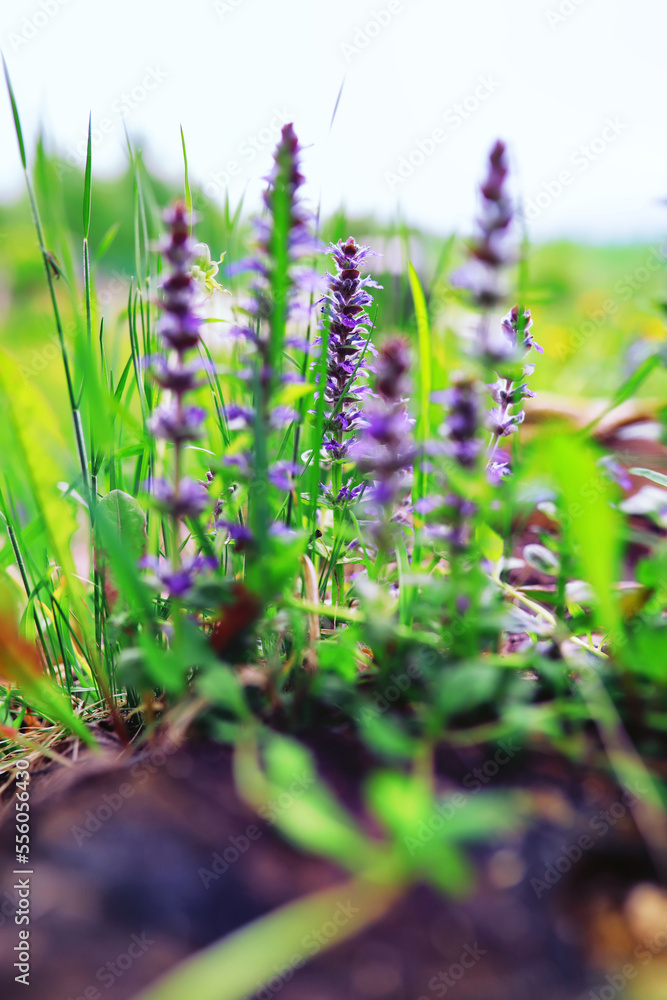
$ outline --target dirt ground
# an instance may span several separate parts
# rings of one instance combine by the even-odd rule
[[[345,874],[325,862],[298,852],[239,800],[232,783],[230,750],[211,743],[194,743],[166,753],[158,748],[126,761],[82,759],[74,768],[49,767],[33,775],[31,860],[33,865],[30,988],[14,982],[14,813],[8,801],[0,833],[0,994],[4,1000],[29,996],[31,1000],[126,1000],[183,958],[289,900],[345,880]],[[667,903],[623,797],[605,777],[592,771],[581,774],[563,760],[534,751],[515,755],[494,780],[494,787],[523,787],[533,800],[535,819],[526,830],[475,852],[479,878],[474,896],[454,904],[423,885],[413,888],[379,923],[332,949],[320,951],[314,936],[303,944],[304,967],[279,969],[269,984],[255,993],[262,1000],[430,1000],[451,995],[460,1000],[570,1000],[599,995],[615,976],[630,980],[627,999],[641,976],[645,991],[667,980],[658,934],[667,929]],[[370,762],[352,741],[329,739],[314,745],[322,775],[351,808],[359,810],[359,777]],[[466,776],[489,760],[489,750],[481,747],[437,754],[441,791],[460,788]],[[667,995],[647,992],[641,1000]]]

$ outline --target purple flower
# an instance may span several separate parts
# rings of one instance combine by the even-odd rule
[[[534,341],[530,332],[533,322],[530,309],[524,309],[522,313],[519,306],[515,305],[502,320],[502,329],[510,345],[515,351],[520,350],[526,353],[532,348],[543,354],[543,348]]]
[[[351,502],[359,498],[364,493],[364,484],[362,484],[352,487],[349,483],[340,489],[334,501],[338,503]]]
[[[375,375],[375,387],[379,394],[367,407],[363,418],[360,422],[361,430],[358,439],[351,445],[350,452],[360,470],[374,478],[370,498],[384,507],[390,507],[399,497],[409,483],[409,472],[415,459],[416,453],[412,437],[412,423],[405,406],[404,395],[408,390],[407,377],[410,363],[408,349],[404,341],[397,338],[386,342],[380,350]]]
[[[169,562],[165,560],[159,560],[154,557],[147,556],[142,558],[139,563],[140,568],[152,570],[156,585],[167,590],[171,598],[180,599],[187,597],[197,577],[207,571],[212,571],[218,568],[218,562],[215,558],[198,555],[182,561],[180,566],[175,567]]]
[[[500,441],[516,431],[525,418],[525,412],[520,408],[523,399],[536,396],[534,392],[527,387],[526,383],[520,383],[511,376],[505,377],[501,375],[496,382],[486,387],[496,405],[487,415],[487,423],[492,435],[488,451],[487,470],[489,480],[495,485],[511,474],[510,457],[506,450],[500,448]],[[506,360],[510,362],[518,358],[524,358],[533,347],[542,354],[543,350],[534,340],[531,333],[533,321],[529,309],[522,309],[516,304],[502,320],[502,331],[506,339],[507,349]],[[530,364],[523,367],[522,375],[527,376],[533,373],[534,365]]]
[[[514,261],[508,246],[508,233],[513,217],[512,204],[507,189],[506,183],[509,169],[505,144],[498,140],[490,153],[486,177],[481,186],[482,203],[478,222],[479,234],[470,246],[471,261],[452,276],[452,283],[469,290],[478,306],[486,309],[496,305],[504,298],[499,286],[500,269]]]
[[[174,400],[159,406],[149,420],[148,424],[151,431],[156,437],[163,438],[179,444],[186,441],[195,440],[200,436],[202,423],[206,416],[206,411],[199,407],[191,406],[185,407],[181,406]]]
[[[624,491],[630,491],[633,486],[632,480],[626,468],[619,463],[613,456],[607,455],[599,459],[598,464],[602,467],[609,478],[620,486]]]
[[[247,526],[235,521],[222,519],[215,522],[216,528],[223,529],[228,533],[230,540],[234,542],[237,549],[242,551],[254,543],[254,537],[252,531]]]
[[[449,389],[432,394],[432,400],[445,405],[447,409],[446,418],[439,431],[445,439],[441,449],[433,448],[434,454],[439,450],[448,457],[451,469],[454,463],[464,470],[472,472],[477,468],[482,445],[479,435],[481,426],[481,411],[477,381],[467,378],[459,378]],[[458,493],[450,492],[443,497],[429,496],[416,508],[418,513],[426,515],[432,511],[441,511],[441,517],[446,521],[445,525],[427,525],[426,534],[435,540],[442,539],[448,543],[452,552],[461,552],[468,548],[471,532],[471,521],[476,511],[476,504]]]
[[[361,415],[361,403],[365,387],[362,383],[367,373],[368,363],[364,355],[365,347],[374,352],[368,341],[372,324],[367,311],[374,299],[367,289],[381,287],[369,277],[360,277],[360,270],[367,258],[373,254],[369,247],[357,245],[351,236],[345,243],[331,244],[328,251],[334,262],[336,270],[328,275],[328,291],[321,301],[325,318],[329,324],[329,331],[326,382],[323,390],[327,417],[334,432],[325,444],[335,458],[342,459],[347,450],[343,435],[353,435]]]
[[[272,427],[276,429],[280,429],[287,426],[291,423],[299,420],[299,414],[294,408],[287,406],[275,406],[271,411],[269,418],[269,422]]]
[[[446,439],[445,452],[463,467],[470,468],[475,465],[481,449],[481,443],[478,437],[480,422],[480,407],[476,385],[472,380],[460,379],[449,389],[433,394],[432,399],[436,402],[444,403],[449,409],[445,422],[441,429]]]
[[[230,429],[237,429],[241,427],[246,427],[251,425],[255,416],[254,412],[251,408],[241,406],[234,404],[229,404],[226,409],[227,420]]]
[[[273,466],[269,472],[269,478],[274,485],[285,492],[291,492],[294,488],[294,477],[298,475],[301,471],[300,466],[296,465],[292,462],[282,461]]]
[[[172,392],[178,397],[195,390],[206,384],[206,380],[198,376],[208,366],[200,360],[184,364],[181,360],[174,361],[158,356],[150,361],[154,379],[162,388]]]
[[[149,559],[143,561],[143,566],[153,569],[160,584],[168,589],[171,597],[178,599],[187,595],[197,573],[217,567],[217,561],[198,555],[181,560],[178,543],[178,523],[182,517],[195,517],[208,507],[207,487],[181,475],[183,443],[198,438],[206,412],[185,402],[187,395],[204,384],[198,373],[206,366],[198,360],[189,362],[185,356],[199,344],[201,319],[197,311],[200,293],[192,271],[196,256],[196,244],[189,233],[193,221],[182,202],[178,202],[163,215],[170,231],[161,248],[170,267],[161,285],[160,307],[163,314],[156,328],[166,353],[172,352],[171,356],[158,357],[150,360],[155,381],[169,394],[169,398],[156,409],[148,421],[148,428],[154,436],[170,441],[173,446],[175,476],[173,483],[159,478],[150,484],[158,506],[167,511],[174,522],[174,548],[171,564]]]
[[[318,286],[319,277],[312,268],[303,265],[304,258],[320,248],[312,232],[313,217],[303,204],[301,190],[304,180],[300,166],[301,148],[292,124],[284,125],[280,140],[275,151],[273,165],[263,199],[269,213],[269,220],[261,218],[254,220],[254,225],[258,254],[254,259],[244,262],[243,269],[256,275],[250,287],[254,297],[245,305],[246,310],[255,320],[266,321],[270,327],[277,308],[285,306],[287,320],[308,319],[310,310],[304,299]],[[283,291],[284,302],[273,302],[273,280],[278,266],[274,258],[276,226],[288,229],[288,259],[286,263],[286,286]],[[234,327],[233,334],[243,336],[257,346],[269,381],[274,375],[268,362],[271,351],[270,337],[250,324],[245,327]]]
[[[206,485],[188,478],[184,476],[176,486],[162,479],[153,480],[151,484],[154,498],[159,506],[169,511],[174,515],[180,518],[196,517],[208,507],[209,499]]]

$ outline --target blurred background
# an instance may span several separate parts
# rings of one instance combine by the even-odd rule
[[[652,0],[527,0],[451,2],[440,0],[341,0],[328,6],[308,0],[212,0],[85,3],[81,0],[8,0],[0,11],[0,40],[14,83],[28,140],[41,131],[72,167],[84,164],[88,113],[93,112],[95,169],[107,176],[122,171],[127,159],[124,129],[145,148],[148,162],[163,178],[178,178],[181,166],[179,124],[184,128],[194,177],[213,198],[239,198],[247,188],[248,207],[255,206],[279,127],[286,119],[294,121],[303,143],[312,147],[306,162],[313,199],[321,198],[325,215],[341,207],[387,221],[397,216],[438,233],[468,225],[474,208],[474,190],[489,146],[500,135],[510,144],[517,175],[517,192],[526,205],[533,239],[559,237],[622,241],[661,236],[667,220],[661,201],[667,192],[667,148],[662,69],[667,10]],[[19,192],[21,181],[7,101],[0,105],[1,193],[5,198]],[[342,87],[334,126],[329,125]]]
[[[247,219],[257,207],[281,125],[293,120],[304,146],[309,201],[321,210],[323,238],[354,235],[372,242],[385,256],[374,268],[385,287],[378,324],[388,333],[415,326],[404,263],[411,257],[426,288],[435,322],[454,327],[456,302],[446,279],[462,257],[462,241],[474,228],[477,191],[491,144],[500,136],[509,144],[515,200],[522,209],[527,241],[526,293],[546,355],[534,376],[535,389],[573,396],[608,396],[663,338],[664,261],[662,241],[667,225],[667,139],[662,82],[667,9],[651,0],[516,0],[501,4],[486,0],[457,4],[433,0],[342,0],[327,6],[306,0],[212,0],[85,3],[81,0],[12,0],[0,9],[0,41],[12,79],[51,248],[66,269],[71,260],[70,287],[80,283],[81,204],[89,112],[92,116],[93,203],[91,245],[98,302],[108,325],[123,305],[134,266],[134,185],[127,140],[145,163],[146,195],[157,210],[183,188],[182,126],[196,204],[204,218],[198,235],[230,263],[246,253]],[[41,264],[31,224],[8,98],[0,98],[0,342],[24,361],[24,374],[57,395],[62,391],[60,366],[45,356],[44,345],[53,334]],[[659,365],[640,391],[654,397],[667,388]],[[223,267],[220,280],[235,290]]]

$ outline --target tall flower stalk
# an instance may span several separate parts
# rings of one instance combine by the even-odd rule
[[[513,209],[507,183],[509,168],[506,145],[498,139],[489,155],[486,175],[480,189],[481,200],[477,234],[469,246],[470,260],[452,276],[452,283],[469,291],[474,304],[481,312],[477,335],[476,351],[481,361],[495,358],[498,348],[498,341],[492,330],[492,312],[505,300],[506,292],[503,286],[503,271],[516,260],[509,240],[513,216]]]
[[[444,438],[443,451],[452,471],[457,468],[465,475],[474,474],[479,467],[479,457],[483,447],[480,438],[481,418],[478,383],[474,379],[458,378],[450,388],[433,395],[434,401],[447,406],[447,417],[440,430]],[[464,552],[468,545],[470,534],[470,521],[476,510],[476,504],[459,491],[449,491],[440,505],[446,509],[448,526],[445,532],[452,554]],[[448,479],[456,478],[450,475]]]
[[[189,588],[194,573],[201,567],[196,559],[184,564],[180,554],[180,524],[182,519],[199,515],[208,505],[207,488],[184,475],[184,446],[199,437],[206,411],[188,403],[188,396],[202,384],[199,377],[201,362],[190,360],[190,355],[199,346],[201,321],[198,311],[198,287],[191,270],[195,257],[195,244],[191,236],[192,220],[182,202],[177,202],[163,216],[170,232],[161,250],[169,265],[169,272],[161,286],[160,306],[162,313],[157,329],[165,353],[152,360],[154,379],[170,395],[154,412],[149,422],[149,428],[154,435],[171,443],[173,460],[171,479],[154,480],[152,487],[155,500],[172,521],[171,567],[157,571],[162,581],[169,589],[172,596],[182,597]]]
[[[492,482],[497,482],[511,474],[509,455],[501,446],[503,439],[516,432],[525,418],[525,412],[521,405],[523,400],[536,395],[525,383],[520,381],[510,369],[499,376],[496,382],[487,386],[489,392],[496,405],[487,416],[487,423],[491,430],[491,438],[488,449],[487,469]],[[529,309],[522,309],[516,304],[503,320],[502,326],[510,354],[510,360],[523,357],[533,348],[543,354],[543,348],[534,341],[530,330],[533,322]],[[520,375],[524,378],[532,374],[535,366],[531,363],[522,367]]]
[[[360,423],[362,399],[368,390],[367,377],[369,365],[367,355],[376,353],[370,342],[373,325],[367,310],[374,300],[368,289],[381,287],[369,276],[361,277],[361,270],[367,258],[373,254],[369,247],[358,245],[352,236],[345,243],[341,240],[329,247],[328,252],[334,262],[334,271],[328,274],[328,291],[322,300],[324,316],[329,328],[326,376],[323,392],[328,433],[323,445],[332,458],[331,491],[334,508],[334,532],[333,559],[343,531],[343,505],[354,497],[348,485],[343,486],[343,464]],[[343,587],[343,574],[337,564],[333,570],[339,596]]]
[[[236,454],[232,460],[240,477],[248,482],[248,522],[240,527],[224,517],[218,522],[237,544],[245,547],[250,557],[262,555],[266,550],[274,515],[270,498],[271,488],[291,492],[294,486],[293,476],[297,470],[293,463],[282,463],[278,466],[271,462],[270,437],[276,430],[281,431],[298,422],[299,416],[287,398],[290,383],[304,381],[301,369],[285,370],[285,349],[309,350],[306,342],[288,334],[288,326],[308,319],[309,309],[306,299],[317,286],[317,276],[306,260],[318,248],[312,229],[312,215],[302,201],[301,148],[293,127],[290,123],[283,128],[264,196],[267,216],[255,220],[257,254],[236,268],[252,272],[251,296],[245,307],[247,323],[234,328],[235,335],[244,337],[252,350],[243,377],[252,390],[252,404],[228,407],[227,417],[235,429],[250,429],[253,433],[253,454]]]
[[[377,395],[368,404],[360,420],[361,428],[358,439],[353,444],[350,450],[359,470],[373,479],[369,499],[379,508],[376,535],[380,549],[387,549],[389,544],[389,526],[396,503],[410,490],[410,471],[416,455],[412,432],[413,423],[407,411],[408,377],[410,358],[407,344],[401,338],[393,338],[382,345],[375,368],[374,387]]]

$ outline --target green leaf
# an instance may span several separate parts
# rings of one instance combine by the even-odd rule
[[[629,473],[646,478],[653,482],[662,486],[667,487],[667,475],[662,474],[646,468],[638,467],[629,468]]]
[[[613,588],[618,578],[622,529],[622,515],[611,506],[615,497],[614,486],[597,464],[598,454],[591,444],[558,428],[543,431],[546,439],[548,433],[549,447],[539,446],[533,449],[531,457],[533,471],[549,478],[559,495],[565,552],[580,575],[594,590],[601,615],[601,623],[608,631],[619,625],[619,611]]]
[[[276,824],[289,839],[303,849],[330,859],[340,865],[353,871],[360,871],[371,864],[378,854],[379,846],[368,839],[352,817],[338,802],[318,777],[310,753],[295,740],[273,736],[265,749],[266,773],[273,799],[280,807],[280,794],[285,793],[292,799],[287,807],[275,809]]]
[[[88,240],[89,234],[91,210],[91,181],[92,159],[92,116],[89,114],[87,146],[87,152],[84,183],[83,212],[83,227],[84,237]]]
[[[163,978],[140,993],[136,1000],[180,1000],[184,997],[195,997],[199,1000],[241,1000],[259,993],[261,985],[276,976],[276,969],[290,970],[305,963],[314,952],[330,947],[357,933],[382,916],[401,892],[394,885],[379,885],[356,880],[350,883],[335,886],[285,905],[217,942],[178,965]],[[322,938],[319,929],[336,917],[337,933],[322,944],[316,944]]]
[[[97,503],[96,517],[105,521],[108,529],[103,540],[97,534],[96,539],[97,545],[103,550],[108,549],[110,536],[115,538],[127,552],[131,556],[135,556],[138,561],[144,551],[146,535],[146,523],[144,513],[138,501],[130,495],[118,489],[110,492]]]
[[[366,790],[366,798],[370,808],[388,830],[398,838],[413,835],[420,824],[426,823],[433,812],[432,798],[427,784],[420,778],[393,771],[381,771],[373,774],[368,780]]]
[[[18,110],[13,91],[6,62],[3,55],[3,65],[6,82],[11,104],[15,130],[18,142],[23,169],[27,170],[27,164],[25,148]]]

